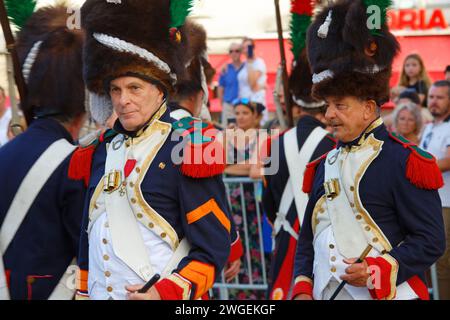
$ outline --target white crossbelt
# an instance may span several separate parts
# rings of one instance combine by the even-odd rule
[[[6,215],[0,230],[0,254],[2,258],[5,253],[34,201],[37,196],[45,184],[56,169],[74,150],[76,147],[63,138],[51,144],[47,149],[34,164],[22,182],[18,190]],[[71,298],[76,290],[70,290],[66,285],[69,276],[66,272],[49,298],[58,299]],[[0,259],[0,300],[9,300],[10,297],[5,274],[3,259]],[[72,293],[69,298],[69,291]]]
[[[306,166],[311,160],[313,154],[320,142],[329,133],[321,127],[315,128],[310,134],[299,152],[297,152],[298,148],[297,133],[297,128],[295,127],[284,134],[284,146],[289,174],[289,178],[284,190],[282,196],[274,225],[274,231],[277,235],[282,228],[297,240],[298,236],[286,218],[289,209],[294,200],[300,224],[302,223],[306,208],[307,203],[309,198],[308,195],[302,192],[304,173]]]
[[[144,244],[143,238],[138,226],[138,222],[133,212],[126,194],[120,194],[118,190],[104,194],[106,210],[108,217],[113,248],[115,255],[131,268],[142,280],[147,281],[155,274],[150,262],[150,258]],[[123,142],[120,148],[115,149],[114,145],[125,138],[121,135],[117,135],[109,147],[106,160],[105,171],[107,173],[114,170],[120,171],[123,179],[124,177],[124,168],[127,157],[125,144]]]

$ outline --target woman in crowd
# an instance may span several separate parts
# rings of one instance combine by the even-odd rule
[[[421,113],[419,108],[413,103],[409,102],[400,105],[395,109],[393,117],[394,121],[395,131],[413,143],[418,144],[420,140],[419,136],[421,131],[423,122]]]
[[[410,54],[405,58],[400,79],[399,86],[402,86],[406,88],[413,89],[416,91],[420,98],[421,105],[426,108],[426,99],[428,90],[431,85],[431,81],[429,76],[427,72],[423,61],[419,54]]]
[[[261,243],[263,219],[258,213],[262,214],[262,209],[260,203],[257,199],[260,192],[259,183],[243,183],[241,189],[241,184],[237,183],[229,183],[229,188],[231,204],[231,210],[234,220],[243,239],[245,253],[250,252],[250,260],[244,257],[240,273],[238,277],[239,283],[244,284],[262,284],[264,279],[263,265],[269,266],[268,256],[261,252]],[[225,171],[228,177],[249,177],[251,172],[255,166],[257,160],[259,136],[258,133],[259,125],[265,106],[259,103],[252,102],[248,99],[241,99],[234,102],[234,108],[236,120],[235,134],[231,137],[227,136],[227,156],[229,165]],[[238,299],[240,300],[249,299],[253,300],[266,299],[266,292],[261,290],[240,290],[234,289],[230,291],[230,299]],[[246,204],[244,209],[242,204]],[[248,247],[244,244],[248,242]],[[243,192],[243,199],[241,198]]]

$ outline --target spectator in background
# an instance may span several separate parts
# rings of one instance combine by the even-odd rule
[[[227,64],[223,69],[220,76],[219,80],[218,97],[221,102],[222,108],[221,123],[224,128],[226,128],[230,119],[234,119],[233,101],[237,99],[239,94],[238,74],[243,68],[244,64],[241,60],[242,50],[242,45],[235,43],[231,43],[229,51],[229,55],[231,59],[231,63]]]
[[[241,236],[245,235],[244,239],[248,239],[249,247],[245,254],[250,254],[250,261],[243,259],[241,270],[238,276],[239,283],[244,284],[249,284],[251,278],[254,284],[260,285],[264,283],[263,273],[263,267],[268,270],[270,254],[265,254],[260,244],[260,236],[264,230],[259,229],[261,216],[258,216],[258,212],[262,212],[261,201],[256,201],[262,197],[262,187],[260,183],[245,183],[241,185],[238,183],[229,183],[231,209],[232,215]],[[240,99],[235,101],[236,125],[238,130],[233,138],[227,140],[227,163],[230,164],[225,171],[226,176],[243,177],[249,177],[252,168],[257,160],[259,138],[257,134],[262,113],[265,108],[262,104],[253,102],[247,99]],[[229,289],[230,300],[236,299],[241,300],[260,300],[266,298],[266,292],[262,290],[251,290]]]
[[[406,89],[399,95],[399,99],[398,100],[397,105],[402,105],[406,103],[412,103],[417,106],[420,110],[422,119],[423,126],[433,121],[433,117],[428,108],[422,108],[420,102],[420,97],[416,92],[414,89]]]
[[[445,79],[446,81],[450,81],[450,66],[449,64],[446,68],[445,73]]]
[[[444,185],[439,191],[442,203],[443,211],[444,223],[446,230],[447,247],[445,253],[437,262],[437,268],[439,287],[440,299],[446,300],[450,300],[450,82],[445,80],[434,83],[430,89],[428,96],[428,107],[434,118],[433,123],[428,124],[425,129],[422,137],[420,147],[434,155],[436,157],[439,168],[443,174],[444,181]]]
[[[420,98],[420,103],[423,107],[427,106],[426,98],[431,82],[430,78],[427,72],[423,61],[419,54],[410,54],[405,58],[400,79],[399,85],[407,88],[414,89]]]
[[[246,56],[246,60],[243,70],[238,74],[239,90],[239,98],[242,99],[246,98],[253,102],[263,104],[261,105],[266,105],[267,69],[264,60],[256,56],[256,49],[254,40],[247,38],[245,38],[242,44],[244,55]],[[263,117],[264,122],[268,120],[268,114],[267,110],[264,110]]]
[[[421,131],[422,125],[422,116],[420,110],[415,103],[407,102],[398,105],[394,111],[393,116],[394,124],[394,128],[395,132],[401,135],[407,139],[411,142],[415,144],[419,144],[420,142],[419,135]]]
[[[11,109],[6,106],[6,98],[4,89],[0,86],[0,147],[5,144],[9,141],[8,134],[8,129],[12,116],[12,114]]]

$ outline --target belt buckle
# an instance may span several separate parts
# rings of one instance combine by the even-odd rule
[[[121,184],[121,171],[117,170],[113,170],[104,176],[104,191],[108,193],[112,193],[113,192],[119,188]]]
[[[340,193],[340,189],[339,180],[337,179],[332,179],[330,180],[325,182],[324,184],[325,194],[328,200],[332,200],[337,197]]]

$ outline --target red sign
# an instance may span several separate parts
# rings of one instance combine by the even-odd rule
[[[436,9],[431,12],[433,13],[427,15],[427,9],[420,9],[416,10],[412,9],[400,9],[402,10],[388,11],[389,21],[389,25],[392,30],[403,30],[407,29],[414,30],[427,30],[436,28],[443,29],[447,29],[449,26],[446,20],[442,9]]]

